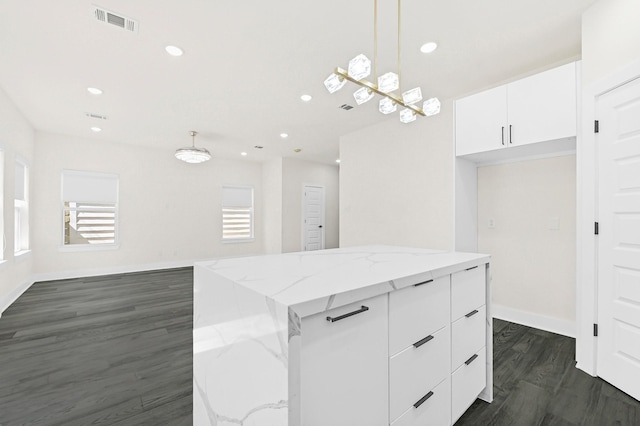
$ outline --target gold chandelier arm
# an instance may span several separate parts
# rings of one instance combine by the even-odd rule
[[[427,116],[424,112],[419,106],[413,105],[405,104],[402,99],[393,93],[385,93],[379,90],[376,85],[364,79],[360,80],[356,80],[348,75],[348,71],[340,67],[336,67],[334,71],[335,74],[345,79],[362,87],[365,87],[370,90],[377,94],[390,99],[396,103],[406,108],[410,109],[416,113],[422,116]]]

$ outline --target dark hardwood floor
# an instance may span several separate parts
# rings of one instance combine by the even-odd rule
[[[192,268],[177,269],[35,283],[0,317],[0,425],[192,425]],[[600,379],[592,377],[574,367],[574,339],[494,319],[494,401],[491,405],[477,400],[455,426],[478,425],[531,426],[535,425],[640,426],[640,403]]]
[[[640,426],[640,403],[601,379],[592,377],[575,367],[575,340],[567,337],[516,324],[494,319],[494,401],[490,404],[477,400],[456,424],[456,426],[478,425],[525,426],[606,426],[610,425],[627,426]]]
[[[192,425],[192,268],[178,269],[36,283],[17,300],[0,318],[0,425]]]

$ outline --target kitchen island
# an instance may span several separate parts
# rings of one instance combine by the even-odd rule
[[[401,426],[425,423],[451,425],[479,397],[488,402],[492,401],[492,341],[490,303],[490,259],[488,255],[379,245],[196,262],[194,270],[194,340],[193,407],[194,425],[295,426],[388,425]]]

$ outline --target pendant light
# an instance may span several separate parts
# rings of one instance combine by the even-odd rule
[[[199,133],[195,131],[189,131],[192,138],[192,146],[177,149],[175,153],[175,157],[180,160],[184,161],[188,163],[200,163],[209,160],[211,157],[211,155],[207,149],[195,147],[195,136]]]

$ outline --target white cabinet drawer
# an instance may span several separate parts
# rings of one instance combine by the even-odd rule
[[[451,368],[450,363],[450,329],[448,326],[431,335],[424,337],[423,341],[407,348],[394,356],[389,360],[390,412],[390,419],[393,420],[397,418],[417,401],[446,377],[450,375]]]
[[[481,348],[486,345],[486,308],[484,305],[475,309],[463,316],[452,324],[452,367],[454,370],[467,360]]]
[[[454,423],[467,409],[476,399],[486,385],[486,348],[482,348],[476,355],[476,357],[468,360],[459,367],[452,375],[452,422]]]
[[[301,318],[300,379],[300,394],[301,424],[308,426],[343,425],[359,425],[382,426],[388,424],[388,314],[388,300],[385,294],[307,317]]]
[[[447,275],[425,283],[409,287],[389,293],[389,354],[392,355],[406,348],[419,340],[443,327],[450,322],[449,310],[450,302],[450,276]]]
[[[451,424],[451,420],[450,416],[451,412],[451,401],[450,397],[451,393],[451,385],[450,378],[448,375],[446,379],[439,384],[432,391],[432,395],[417,407],[411,405],[409,409],[399,418],[390,425],[394,426],[447,426]],[[428,396],[428,393],[420,397]]]
[[[479,266],[451,274],[451,319],[454,321],[459,318],[486,303],[486,291],[485,284],[486,280],[485,273],[485,265],[479,265]]]

